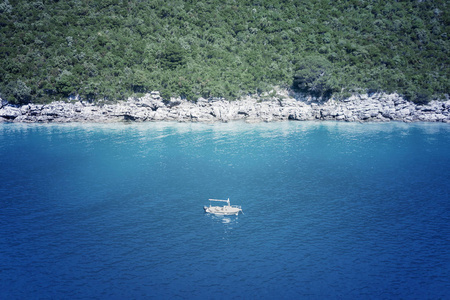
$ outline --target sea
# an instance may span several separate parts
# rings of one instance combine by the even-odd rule
[[[0,124],[0,299],[450,299],[450,124],[426,123],[394,123],[288,122],[250,124],[239,122],[208,124],[158,122],[152,123],[88,124]],[[203,212],[210,199],[230,199],[231,205],[240,205],[244,212],[236,216],[217,216]]]

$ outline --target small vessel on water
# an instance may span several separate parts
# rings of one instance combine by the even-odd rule
[[[204,206],[204,208],[205,212],[214,214],[219,215],[237,215],[241,212],[243,212],[241,208],[241,206],[234,205],[230,205],[230,202],[229,197],[227,200],[213,199],[209,199],[209,201],[213,202],[226,202],[227,204],[228,205],[218,206],[213,206],[210,204],[208,208],[208,206]]]

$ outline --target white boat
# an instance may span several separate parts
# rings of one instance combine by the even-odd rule
[[[209,201],[213,202],[226,202],[227,204],[228,205],[218,206],[213,206],[210,204],[208,208],[208,206],[204,206],[204,208],[205,212],[214,214],[219,215],[237,215],[241,212],[243,212],[241,208],[241,206],[234,205],[230,205],[230,202],[229,197],[227,200],[211,199],[209,199]]]

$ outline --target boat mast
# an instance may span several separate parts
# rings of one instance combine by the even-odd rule
[[[210,201],[225,202],[229,205],[227,206],[230,206],[230,202],[229,197],[227,200],[213,199],[207,199]]]

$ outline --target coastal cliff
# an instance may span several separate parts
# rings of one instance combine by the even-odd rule
[[[441,122],[450,123],[450,100],[444,101],[432,101],[425,105],[420,105],[407,101],[397,94],[356,95],[344,100],[331,99],[325,100],[283,90],[278,90],[261,96],[249,96],[239,100],[231,101],[216,98],[210,99],[200,98],[196,103],[178,98],[173,98],[169,101],[163,101],[158,92],[153,92],[140,98],[130,98],[126,101],[121,101],[111,104],[102,103],[94,104],[83,101],[70,102],[58,101],[43,105],[37,104],[29,104],[21,106],[14,106],[6,105],[0,108],[0,122],[46,123],[89,122],[105,123],[110,122],[133,121],[141,122],[150,121],[207,122],[225,122],[239,120],[250,122],[266,122],[290,120],[332,120],[352,122],[381,122],[392,121],[415,122]]]

